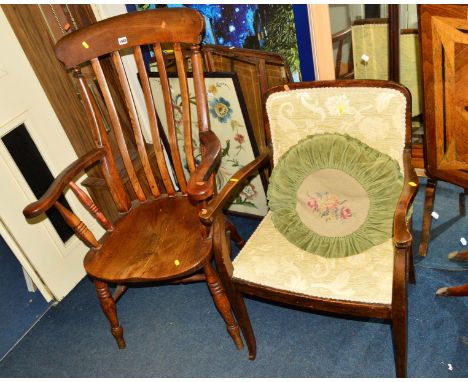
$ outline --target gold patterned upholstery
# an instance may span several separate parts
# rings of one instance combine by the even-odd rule
[[[367,23],[367,24],[352,25],[352,37],[354,72],[354,79],[376,79],[387,80],[389,71],[388,23]],[[412,116],[419,116],[422,112],[422,88],[419,37],[417,33],[402,33],[400,36],[400,83],[407,87],[410,91],[412,96]],[[370,58],[367,62],[361,59],[364,54]]]
[[[360,254],[343,258],[327,258],[307,252],[291,244],[273,225],[271,212],[269,212],[249,239],[239,255],[234,260],[234,278],[241,279],[273,288],[319,297],[362,302],[390,304],[392,295],[393,248],[391,239]]]
[[[352,33],[353,61],[354,63],[354,79],[379,79],[388,80],[388,56],[389,52],[388,43],[388,24],[383,23],[381,24],[369,23],[367,24],[354,25],[351,27]],[[370,58],[367,62],[361,58],[364,54]]]

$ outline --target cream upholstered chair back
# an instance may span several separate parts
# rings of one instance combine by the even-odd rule
[[[387,19],[381,19],[380,22],[376,22],[361,20],[351,27],[352,33],[353,60],[354,66],[354,79],[374,79],[387,80],[389,77],[389,64],[388,23]],[[417,29],[406,29],[400,31],[399,51],[400,57],[400,77],[399,82],[408,88],[412,95],[412,116],[419,116],[422,112],[422,74],[421,70],[419,36]],[[363,55],[368,56],[368,62],[362,59]]]
[[[388,37],[388,24],[386,19],[375,20],[375,18],[368,21],[364,20],[360,20],[351,27],[353,53],[354,75],[354,79],[379,79],[388,80],[389,65],[388,54],[389,50]],[[368,61],[364,61],[362,58],[363,55],[369,56]]]
[[[420,56],[420,49],[419,36],[417,32],[413,33],[412,34],[410,29],[408,33],[401,33],[400,38],[400,83],[407,87],[410,91],[412,96],[412,116],[417,116],[422,114],[423,103],[422,88],[422,68]]]
[[[403,171],[403,151],[405,144],[405,113],[407,105],[405,96],[399,91],[391,88],[367,87],[357,87],[327,87],[287,90],[271,94],[267,100],[266,105],[273,147],[273,160],[275,165],[281,155],[305,137],[315,134],[332,133],[347,134],[358,139],[373,148],[388,155],[399,162],[401,171]]]

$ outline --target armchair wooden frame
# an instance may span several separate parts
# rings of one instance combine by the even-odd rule
[[[220,159],[220,141],[210,129],[200,47],[204,26],[204,18],[196,11],[185,8],[130,13],[108,19],[66,35],[56,44],[55,51],[57,57],[76,78],[90,129],[96,148],[78,159],[59,174],[48,190],[39,200],[28,205],[23,212],[26,218],[36,217],[55,206],[75,233],[90,249],[84,260],[84,267],[94,283],[102,309],[108,319],[119,348],[125,347],[122,328],[117,317],[116,304],[128,287],[138,283],[183,283],[205,280],[215,303],[237,348],[243,347],[240,331],[232,313],[229,301],[217,273],[211,263],[214,252],[212,227],[201,224],[198,214],[215,192],[213,177]],[[150,45],[154,51],[160,75],[169,131],[170,161],[165,158],[159,134],[157,118],[141,47]],[[119,217],[114,223],[108,220],[88,195],[73,181],[80,173],[99,164],[105,181],[119,212]],[[175,56],[181,87],[183,114],[183,136],[190,175],[189,179],[185,178],[178,147],[173,108],[164,56],[168,45]],[[139,120],[121,58],[129,49],[133,53],[140,77],[153,140],[152,146],[145,143],[140,127]],[[134,132],[133,142],[137,148],[138,159],[131,158],[122,129],[124,122],[119,117],[109,89],[109,82],[102,69],[100,59],[106,56],[111,56],[124,97],[131,126],[125,126]],[[59,203],[58,198],[69,188],[106,231],[99,240],[74,213]],[[100,110],[79,67],[88,61],[92,64],[111,124],[110,132],[106,128]],[[186,69],[182,54],[183,47],[190,46],[197,109],[198,131],[192,132]],[[195,163],[192,142],[192,133],[199,133],[202,156],[201,163]],[[122,160],[129,183],[125,186],[115,162]],[[110,140],[117,141],[118,153],[111,149]],[[108,284],[117,284],[112,296]],[[141,165],[142,171],[137,174],[136,165]],[[153,150],[151,157],[147,152],[148,146]]]
[[[264,151],[257,159],[234,175],[224,188],[208,204],[200,213],[200,217],[208,226],[214,224],[215,258],[220,274],[248,346],[250,359],[254,359],[256,354],[256,344],[254,334],[242,296],[244,294],[258,297],[282,303],[311,309],[348,315],[385,319],[391,322],[393,333],[397,376],[401,377],[406,376],[407,360],[407,282],[415,283],[415,274],[412,257],[412,245],[411,220],[407,221],[407,213],[417,192],[419,183],[411,162],[411,101],[409,91],[399,84],[386,81],[355,80],[351,81],[322,81],[306,83],[293,83],[270,89],[267,96],[279,91],[315,87],[367,87],[371,86],[392,88],[401,92],[407,98],[406,119],[406,136],[403,156],[404,166],[404,186],[399,199],[394,216],[394,260],[392,302],[388,304],[358,303],[341,300],[325,299],[271,288],[247,282],[233,277],[233,265],[230,257],[229,236],[227,236],[221,212],[223,206],[232,194],[254,173],[264,166],[272,164],[272,152],[270,148]],[[267,144],[271,143],[268,118],[264,113]]]

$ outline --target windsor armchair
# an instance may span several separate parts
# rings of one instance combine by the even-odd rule
[[[55,206],[76,234],[90,249],[84,260],[85,270],[94,283],[102,309],[109,322],[119,348],[125,348],[123,332],[116,313],[116,303],[128,287],[138,283],[206,281],[215,303],[237,348],[243,347],[239,329],[231,311],[230,305],[217,273],[210,262],[213,256],[212,228],[201,224],[198,214],[215,191],[213,177],[220,154],[220,142],[210,130],[205,87],[201,61],[200,44],[204,27],[204,18],[194,10],[179,8],[131,13],[111,18],[68,34],[56,44],[55,53],[66,69],[73,70],[88,119],[90,129],[96,148],[73,163],[59,174],[43,197],[26,207],[23,212],[27,218],[33,218]],[[95,165],[99,165],[108,188],[120,213],[118,220],[111,223],[98,208],[93,201],[74,181],[79,173]],[[157,61],[166,112],[170,153],[165,153],[158,128],[158,121],[141,48],[151,46]],[[128,138],[123,133],[124,126],[116,110],[108,83],[100,64],[100,58],[110,55],[124,96],[131,126],[126,126],[132,132],[138,155],[137,160],[128,149]],[[133,54],[142,89],[152,138],[152,145],[146,143],[122,61],[122,55]],[[174,124],[174,113],[164,58],[166,49],[175,55],[182,99],[183,117],[183,133],[178,135]],[[69,187],[107,232],[98,240],[74,213],[61,204],[58,199]],[[198,129],[192,130],[186,71],[181,51],[183,46],[190,46],[197,113]],[[110,131],[103,119],[103,115],[79,66],[90,61],[92,66],[110,122]],[[197,162],[194,157],[193,140],[198,136],[201,148],[201,161]],[[145,176],[136,176],[135,163],[140,163]],[[119,153],[111,151],[110,140],[116,140]],[[184,140],[184,153],[179,152],[178,138]],[[127,189],[121,178],[122,174],[130,179]],[[108,284],[117,285],[112,296]],[[117,164],[120,160],[125,170],[120,171]],[[186,180],[184,166],[188,167],[189,176]],[[146,151],[152,148],[152,156]]]
[[[200,214],[205,223],[214,223],[215,257],[219,271],[247,343],[250,357],[255,358],[257,344],[242,296],[244,294],[304,308],[355,316],[380,318],[392,322],[397,376],[405,376],[407,359],[407,282],[416,282],[411,251],[412,238],[408,211],[418,188],[418,180],[411,163],[411,99],[407,89],[393,82],[370,80],[293,83],[270,89],[266,99],[265,127],[270,149],[265,151],[254,161],[237,172]],[[338,195],[342,192],[336,190],[346,177],[339,174],[328,179],[316,177],[313,183],[306,183],[312,166],[316,173],[344,168],[351,174],[357,169],[353,166],[362,166],[363,174],[370,175],[381,187],[376,188],[376,198],[370,203],[385,214],[387,234],[378,241],[368,242],[385,217],[369,211],[367,216],[375,216],[375,221],[364,230],[359,229],[366,246],[360,252],[347,243],[361,235],[337,233],[335,238],[328,230],[335,229],[342,230],[345,218],[364,216],[360,210],[340,207],[346,200],[339,203],[341,213],[333,214],[333,207],[322,208],[331,198],[319,203],[315,200],[304,203],[300,198],[301,188],[305,183],[309,192],[320,190],[317,200],[327,194],[320,187],[327,182],[331,195]],[[274,165],[268,189],[270,211],[235,259],[231,261],[229,243],[220,211],[223,205],[253,172],[266,165]],[[366,151],[392,162],[394,179],[384,178],[384,167],[372,160],[365,160]],[[320,238],[322,247],[303,249],[309,238],[316,240],[316,233],[323,229],[325,233]],[[300,148],[317,140],[321,143],[298,157],[291,156]],[[363,149],[351,155],[351,148],[357,140]],[[334,251],[319,255],[318,250],[323,250],[329,244],[334,246]],[[364,187],[370,190],[377,184],[367,185],[368,180],[362,179]],[[344,186],[343,195],[351,195],[349,186]],[[305,225],[313,223],[315,232],[311,232]],[[298,220],[299,209],[306,218]],[[290,204],[283,204],[279,194]],[[383,206],[391,196],[392,202]]]

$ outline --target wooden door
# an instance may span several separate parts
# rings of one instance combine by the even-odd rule
[[[0,33],[3,53],[0,57],[0,226],[0,232],[47,301],[54,300],[61,300],[85,275],[82,261],[87,249],[74,235],[70,235],[60,227],[60,223],[52,223],[52,218],[43,218],[39,224],[31,224],[24,218],[22,211],[25,206],[36,199],[33,190],[36,186],[35,180],[27,179],[32,165],[41,160],[43,171],[55,176],[77,157],[23,50],[2,10],[0,10]],[[67,201],[72,209],[82,216],[88,216],[77,200],[67,195]],[[89,226],[102,232],[93,219],[89,218],[84,221]],[[38,174],[33,170],[33,179]],[[38,178],[43,178],[42,172]]]

